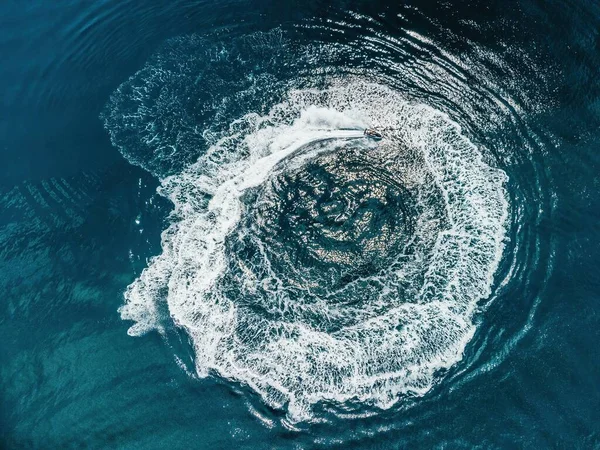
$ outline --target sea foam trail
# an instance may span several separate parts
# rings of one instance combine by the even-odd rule
[[[163,179],[161,191],[176,205],[171,226],[163,233],[163,251],[126,291],[126,304],[120,309],[123,319],[136,321],[129,334],[140,334],[163,325],[156,305],[166,300],[172,321],[187,331],[193,341],[197,373],[203,377],[212,372],[253,387],[271,407],[286,408],[291,421],[312,419],[314,403],[360,401],[386,409],[406,393],[422,395],[434,385],[436,373],[457,363],[474,332],[472,316],[478,300],[489,295],[494,275],[502,253],[508,207],[503,186],[505,173],[484,163],[480,152],[447,116],[428,107],[409,103],[388,88],[368,83],[356,82],[336,85],[324,91],[306,90],[290,91],[288,98],[264,117],[250,116],[241,121],[248,127],[214,145],[198,162],[179,174]],[[377,211],[361,214],[365,207],[352,193],[361,186],[373,186],[370,195],[377,199],[385,180],[404,186],[418,216],[398,259],[376,273],[364,274],[362,268],[344,289],[336,288],[323,298],[289,281],[301,271],[309,274],[318,268],[289,265],[290,274],[276,272],[274,257],[288,261],[285,241],[274,256],[261,242],[261,222],[245,222],[275,175],[300,174],[308,163],[345,176],[362,177],[374,170],[387,176],[350,180],[340,192],[341,201],[326,207],[344,206],[360,212],[359,226],[364,227]],[[386,127],[389,131],[379,145],[364,139],[365,152],[359,148],[338,163],[325,165],[327,153],[343,151],[351,143],[363,138],[363,128],[373,125]],[[236,252],[234,244],[259,241],[251,261]],[[384,241],[368,241],[384,247],[377,251],[392,251]],[[331,328],[315,326],[314,318],[318,320],[331,323]],[[316,184],[302,196],[324,191]],[[299,246],[311,236],[298,232]],[[247,199],[245,194],[257,189],[253,201]],[[323,248],[321,253],[346,251]],[[265,205],[285,200],[273,197]],[[350,169],[367,164],[370,170]]]

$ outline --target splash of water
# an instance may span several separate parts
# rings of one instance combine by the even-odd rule
[[[166,301],[173,322],[187,331],[193,341],[197,373],[202,377],[212,373],[250,385],[273,408],[286,408],[292,421],[311,419],[313,405],[322,401],[344,402],[353,399],[387,409],[403,394],[423,395],[434,384],[437,373],[459,361],[475,330],[472,318],[478,301],[490,294],[493,277],[502,254],[508,208],[504,187],[506,174],[485,164],[479,151],[448,116],[425,105],[411,103],[387,86],[345,79],[320,89],[291,89],[266,115],[246,114],[230,126],[231,133],[216,141],[196,163],[162,180],[161,192],[175,204],[172,223],[163,234],[163,253],[152,261],[140,277],[128,288],[121,316],[136,323],[129,330],[134,336],[162,326],[156,305]],[[385,139],[377,145],[362,136],[366,125],[386,128]]]

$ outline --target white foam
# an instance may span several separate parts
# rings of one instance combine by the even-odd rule
[[[126,303],[120,310],[122,318],[136,322],[129,331],[133,336],[161,326],[156,304],[166,300],[173,321],[188,331],[194,345],[198,375],[205,376],[211,371],[253,387],[271,407],[286,407],[291,421],[310,420],[315,402],[359,400],[384,408],[392,406],[405,392],[423,396],[432,386],[437,372],[458,362],[475,329],[471,319],[478,300],[488,295],[502,253],[508,207],[503,186],[505,174],[484,164],[481,154],[449,117],[426,106],[407,103],[399,94],[382,86],[355,81],[343,82],[323,91],[309,90],[290,91],[287,101],[275,106],[265,118],[250,114],[240,120],[242,130],[217,142],[198,162],[179,174],[163,179],[161,192],[174,202],[173,222],[162,236],[163,251],[126,291]],[[242,308],[220,288],[219,281],[228,270],[226,241],[245,213],[242,195],[249,189],[263,184],[284,161],[296,159],[311,142],[362,138],[362,128],[373,125],[393,128],[392,135],[422,154],[424,164],[403,176],[416,185],[431,177],[441,192],[449,226],[442,229],[423,225],[416,232],[438,234],[427,237],[433,244],[422,286],[411,299],[392,298],[383,312],[359,311],[374,305],[356,306],[351,314],[366,314],[361,322],[329,334],[292,315],[276,320]],[[305,160],[331,147],[312,147],[313,154],[301,154]]]

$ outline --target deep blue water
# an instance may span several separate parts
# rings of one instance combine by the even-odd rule
[[[315,2],[72,1],[8,1],[0,5],[0,149],[0,283],[3,300],[0,315],[0,443],[6,448],[600,448],[600,270],[597,262],[600,255],[600,4],[591,1]],[[372,125],[383,131],[382,141],[365,140],[361,130]]]

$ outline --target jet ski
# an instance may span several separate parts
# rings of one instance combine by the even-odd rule
[[[365,137],[378,141],[382,139],[383,139],[383,136],[380,132],[373,128],[366,128],[364,132]]]

